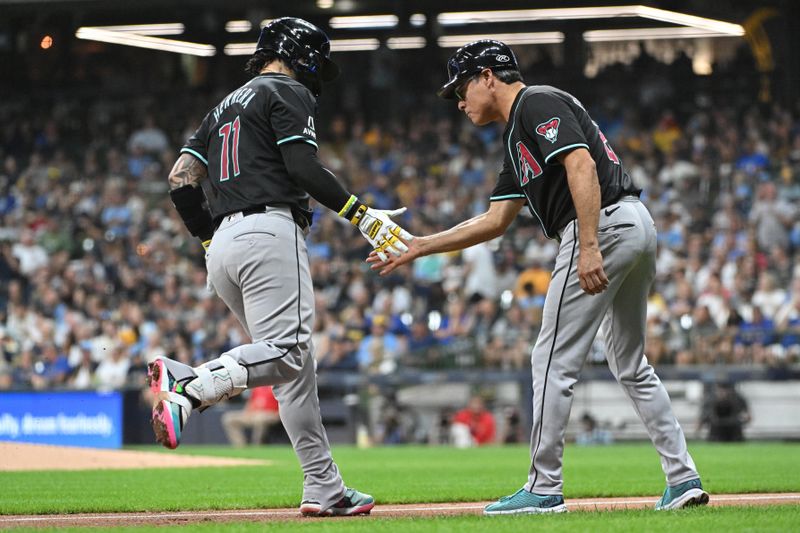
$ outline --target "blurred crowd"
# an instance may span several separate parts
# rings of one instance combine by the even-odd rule
[[[63,101],[32,109],[23,99],[0,104],[0,388],[115,388],[142,383],[146,362],[166,353],[195,366],[249,339],[220,299],[206,291],[203,255],[199,242],[188,234],[168,198],[166,177],[179,149],[217,98],[208,96],[169,104],[149,101]],[[648,309],[647,355],[654,365],[785,365],[800,361],[800,268],[795,267],[800,244],[800,110],[776,106],[738,109],[708,106],[686,113],[664,109],[653,116],[590,110],[639,186],[659,230],[658,274]],[[317,301],[314,339],[320,372],[343,371],[389,374],[400,368],[527,368],[558,243],[545,239],[535,220],[521,215],[504,237],[459,253],[426,257],[384,279],[373,274],[364,260],[370,249],[360,234],[330,211],[318,206],[308,241]],[[420,109],[403,121],[369,123],[357,117],[337,116],[322,128],[320,158],[366,203],[378,208],[409,207],[401,223],[415,235],[439,231],[484,211],[502,161],[500,127],[476,128],[461,117],[441,116]],[[589,361],[603,362],[602,344],[597,342]]]

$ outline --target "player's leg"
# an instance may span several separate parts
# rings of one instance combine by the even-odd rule
[[[346,489],[336,464],[332,459],[329,442],[321,420],[314,362],[309,338],[303,346],[304,362],[297,379],[274,387],[275,396],[279,403],[281,420],[304,472],[304,481],[302,503],[314,506],[313,512],[318,512],[338,502],[342,497]]]
[[[310,296],[301,283],[301,265],[306,261],[304,240],[288,210],[270,208],[267,213],[251,215],[229,225],[224,222],[216,232],[212,246],[209,267],[212,282],[219,295],[231,309],[250,334],[252,342],[233,348],[219,358],[229,357],[247,370],[247,386],[253,387],[283,383],[294,379],[299,373],[301,362],[299,344],[304,336],[310,335],[310,327],[304,323],[313,318],[313,307],[309,312],[304,309],[304,299]],[[205,368],[218,368],[221,364],[214,359],[205,364]]]
[[[330,446],[321,419],[311,336],[314,320],[314,296],[305,238],[286,209],[245,217],[246,225],[227,233],[233,235],[233,253],[241,258],[235,268],[227,267],[226,276],[241,287],[245,317],[253,342],[233,349],[225,354],[248,370],[248,387],[273,385],[274,394],[280,405],[280,418],[292,443],[304,474],[303,501],[309,503],[307,513],[358,514],[372,509],[372,498],[345,487],[337,466],[331,457]],[[217,288],[217,276],[211,279]]]
[[[288,259],[279,272],[268,272],[269,277],[280,276],[278,283],[291,291],[290,295],[283,295],[270,301],[257,300],[260,292],[253,295],[256,300],[252,306],[247,306],[247,317],[255,338],[269,339],[269,344],[281,346],[281,358],[268,364],[256,364],[251,367],[251,386],[274,384],[273,391],[280,406],[279,415],[303,470],[304,476],[303,501],[314,501],[324,510],[340,500],[345,492],[345,487],[337,466],[332,458],[326,433],[322,424],[317,391],[316,374],[311,337],[314,321],[314,297],[305,239],[292,220],[293,234],[278,253]],[[253,355],[243,352],[246,361],[254,364]],[[278,316],[275,312],[276,306],[285,308]],[[284,323],[276,326],[276,318]],[[245,291],[245,302],[249,296]]]
[[[195,392],[197,382],[191,392],[186,390],[187,384],[198,379],[198,369],[166,357],[159,357],[148,365],[147,382],[156,399],[152,414],[152,425],[158,442],[169,448],[176,448],[180,441],[182,431],[193,409],[205,405],[215,403],[209,401],[203,402]],[[207,263],[208,275],[218,294],[237,318],[247,332],[249,332],[244,310],[244,304],[240,288],[230,278],[226,273],[223,259],[234,244],[230,242],[230,236],[219,231],[212,242],[211,254]],[[241,392],[242,380],[246,381],[247,372],[228,356],[224,361],[228,366],[222,365],[217,374],[229,374],[218,376],[220,382],[228,382],[229,388],[234,389],[230,369],[239,386],[237,392]],[[210,376],[209,372],[201,370],[206,382]],[[206,387],[207,390],[213,391],[214,387]]]
[[[238,346],[193,370],[198,377],[185,385],[186,392],[204,407],[238,394],[248,386],[252,387],[282,383],[295,379],[299,373],[302,362],[299,344],[303,336],[311,333],[304,323],[310,315],[302,316],[303,295],[300,291],[300,275],[298,266],[304,259],[305,243],[288,209],[269,209],[267,213],[224,220],[216,232],[212,243],[208,265],[210,278],[218,294],[247,329],[253,342]]]
[[[531,446],[531,464],[526,485],[514,494],[487,506],[483,512],[487,515],[530,513],[554,513],[566,511],[562,491],[562,461],[565,431],[573,399],[572,390],[589,349],[595,332],[599,326],[599,318],[607,304],[603,294],[592,298],[582,294],[576,274],[578,251],[577,238],[570,225],[561,243],[543,311],[542,326],[531,355],[533,387]]]
[[[210,279],[217,293],[247,330],[254,342],[240,346],[196,368],[165,358],[160,358],[150,365],[149,376],[151,390],[158,396],[153,412],[153,424],[158,442],[172,449],[178,445],[182,430],[193,408],[203,408],[240,393],[247,387],[279,383],[294,379],[299,373],[301,361],[296,338],[304,332],[298,295],[298,257],[285,251],[295,248],[297,229],[289,211],[285,209],[252,216],[225,219],[215,233],[207,264]]]
[[[531,465],[526,490],[541,495],[562,495],[562,459],[565,433],[573,398],[573,389],[590,348],[615,288],[615,278],[606,260],[605,268],[610,282],[609,289],[592,297],[582,291],[577,273],[579,249],[576,224],[569,225],[560,247],[543,311],[542,326],[531,356],[533,380],[533,419],[531,438]]]
[[[598,239],[609,284],[604,292],[591,296],[582,291],[577,273],[579,246],[576,223],[567,225],[560,247],[544,307],[542,326],[532,353],[533,397],[533,409],[531,443],[531,465],[527,482],[523,488],[512,496],[489,506],[484,510],[486,514],[559,512],[565,510],[562,494],[562,466],[564,438],[573,398],[573,388],[602,320],[630,266],[636,251],[628,242],[628,233],[634,230],[638,217],[631,207],[612,210],[613,216],[604,215],[601,210]]]
[[[610,369],[631,400],[661,458],[661,462],[669,486],[677,486],[699,477],[693,461],[688,451],[684,434],[673,412],[668,394],[644,354],[646,330],[646,313],[648,292],[655,276],[656,246],[656,235],[652,220],[644,205],[637,202],[636,207],[642,220],[642,226],[647,232],[640,259],[624,280],[603,322],[602,328],[605,338],[607,357]]]

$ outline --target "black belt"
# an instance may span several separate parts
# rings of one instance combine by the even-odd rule
[[[616,200],[606,205],[601,205],[601,210],[604,208],[617,203],[628,197],[639,198],[641,193],[631,192],[625,192]],[[555,240],[560,243],[563,237],[563,233],[567,226],[571,222],[576,219],[571,219],[569,222],[556,231],[554,236]]]
[[[292,217],[294,221],[300,228],[303,231],[307,230],[310,225],[308,219],[302,214],[291,208]],[[255,206],[246,208],[241,210],[243,217],[255,214],[265,213],[268,206],[263,205],[259,206]],[[214,227],[216,231],[224,218],[237,212],[233,212],[217,217],[214,222]]]

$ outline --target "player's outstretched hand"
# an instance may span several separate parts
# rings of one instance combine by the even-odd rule
[[[366,260],[370,265],[371,270],[378,271],[381,276],[387,275],[400,266],[411,262],[421,256],[421,249],[417,240],[413,240],[413,235],[410,240],[401,240],[406,247],[406,251],[400,255],[390,256],[385,259],[381,258],[375,249],[372,251]]]
[[[405,207],[394,210],[383,210],[367,208],[358,223],[358,227],[362,234],[373,247],[373,251],[381,261],[388,261],[387,252],[394,256],[400,256],[408,251],[407,243],[414,237],[394,222],[391,218],[400,215],[406,211]]]

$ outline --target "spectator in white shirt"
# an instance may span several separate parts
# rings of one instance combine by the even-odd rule
[[[29,276],[42,267],[46,266],[48,262],[48,257],[45,249],[36,243],[33,232],[30,230],[26,229],[21,232],[20,238],[20,242],[13,245],[12,250],[12,254],[18,259],[20,271],[23,275]]]
[[[126,346],[122,343],[119,343],[114,346],[111,357],[105,359],[100,363],[95,372],[94,380],[98,390],[116,390],[120,389],[125,385],[130,364]]]
[[[786,303],[787,299],[787,292],[782,288],[777,286],[775,276],[769,272],[763,272],[760,276],[758,282],[758,288],[754,293],[752,299],[752,304],[760,308],[765,316],[771,320],[776,318],[776,314],[780,307]]]

